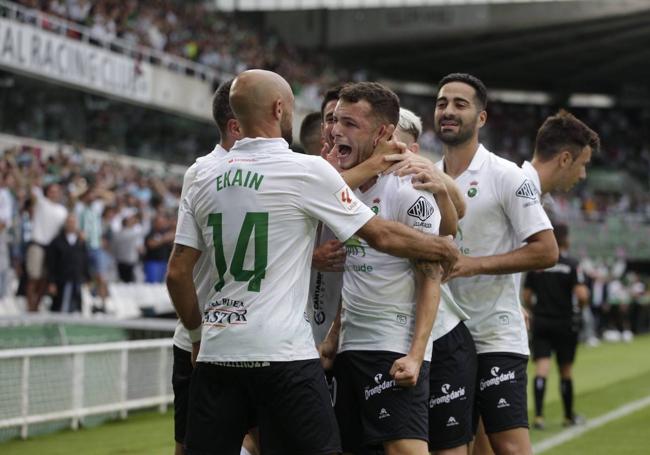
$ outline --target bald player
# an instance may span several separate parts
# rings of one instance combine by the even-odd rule
[[[199,352],[191,386],[186,444],[188,455],[239,454],[244,435],[255,418],[259,423],[262,451],[266,454],[334,454],[340,452],[340,440],[330,398],[309,323],[304,316],[308,288],[309,270],[317,222],[321,220],[330,226],[340,240],[346,240],[356,234],[375,248],[393,255],[441,262],[448,271],[458,259],[458,251],[449,239],[425,234],[400,224],[379,219],[357,199],[336,171],[321,158],[292,153],[288,145],[292,137],[293,95],[287,82],[274,72],[250,70],[239,75],[231,87],[230,103],[245,138],[237,141],[226,158],[199,164],[195,178],[181,204],[175,245],[169,265],[167,283],[172,301]],[[214,259],[208,272],[215,282],[209,294],[200,307],[191,271],[203,252]]]

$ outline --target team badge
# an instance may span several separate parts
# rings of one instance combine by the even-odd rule
[[[478,193],[479,192],[478,187],[478,183],[477,181],[473,181],[470,183],[470,187],[467,192],[467,196],[470,198],[471,198],[475,197]]]

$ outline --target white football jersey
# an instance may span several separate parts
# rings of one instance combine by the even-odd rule
[[[312,268],[311,272],[309,292],[309,299],[307,305],[307,313],[310,318],[314,338],[316,345],[320,344],[326,336],[336,316],[341,297],[341,293],[343,277],[343,272],[322,272]],[[337,237],[333,233],[326,225],[322,225],[317,237],[316,244],[320,245]]]
[[[237,142],[226,157],[199,164],[194,181],[180,206],[176,242],[198,249],[205,245],[205,253],[213,260],[209,276],[212,280],[212,287],[204,303],[202,342],[198,360],[203,362],[286,361],[312,359],[318,357],[308,317],[305,313],[315,233],[319,219],[330,226],[339,239],[346,240],[372,218],[373,213],[359,201],[331,165],[321,158],[293,153],[283,139],[246,138]]]
[[[371,248],[363,239],[352,237],[346,244],[347,255],[342,296],[342,326],[339,350],[388,351],[405,354],[409,352],[415,328],[416,294],[415,274],[410,260],[389,255]],[[410,176],[401,178],[393,175],[379,176],[375,185],[366,192],[356,191],[357,196],[379,216],[385,219],[399,222],[432,235],[438,235],[441,215],[435,200],[431,194],[413,188]],[[463,317],[462,311],[455,305],[448,291],[441,291],[441,300],[433,331],[437,338],[454,328]],[[425,359],[431,359],[432,338],[428,344]]]
[[[462,254],[469,256],[489,256],[507,253],[520,247],[525,239],[538,232],[553,228],[541,205],[534,185],[515,164],[492,153],[480,145],[467,170],[456,178],[456,182],[463,193],[467,207],[465,216],[460,221],[456,241]],[[469,314],[470,319],[466,324],[473,336],[478,353],[505,352],[529,355],[526,326],[520,308],[519,285],[519,273],[498,275],[481,275],[453,279],[448,283],[456,302]],[[443,170],[443,160],[437,165]]]
[[[209,275],[209,271],[213,260],[208,254],[202,254],[196,264],[193,271],[194,281],[199,302],[205,302],[209,293],[212,283],[212,279]],[[189,167],[184,176],[183,181],[180,201],[187,195],[187,191],[191,183],[195,180],[198,165],[206,160],[214,160],[226,156],[228,152],[224,148],[217,144],[211,153],[198,158],[193,165]],[[191,352],[192,346],[188,331],[179,320],[176,327],[173,339],[174,345],[181,349]],[[200,250],[204,251],[205,247],[202,243]]]

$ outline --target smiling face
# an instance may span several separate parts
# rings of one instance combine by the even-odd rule
[[[434,129],[438,137],[444,144],[454,146],[464,144],[479,134],[477,130],[485,124],[486,112],[477,104],[475,88],[463,82],[450,82],[440,88],[436,102],[434,118]]]
[[[334,119],[335,123],[332,129],[334,143],[339,146],[340,168],[349,169],[364,161],[372,154],[376,141],[383,129],[373,112],[370,104],[364,100],[353,103],[339,100],[334,111]]]

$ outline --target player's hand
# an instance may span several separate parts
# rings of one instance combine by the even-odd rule
[[[418,378],[422,361],[410,355],[395,360],[389,372],[399,387],[414,387],[417,383]]]
[[[384,159],[391,163],[390,167],[384,172],[385,174],[396,173],[402,169],[412,165],[418,165],[424,167],[435,167],[431,161],[423,156],[414,153],[407,149],[403,153],[393,154],[385,156]]]
[[[453,237],[449,235],[450,236],[441,237],[441,239],[444,243],[443,244],[444,250],[442,259],[439,262],[443,270],[442,282],[444,282],[451,278],[451,276],[456,265],[462,256],[460,254],[458,247],[453,241]]]
[[[329,240],[318,247],[314,250],[312,258],[312,266],[316,269],[320,271],[326,272],[343,271],[346,257],[346,251],[344,247],[344,244],[337,240]]]
[[[448,278],[448,279],[452,279],[458,277],[469,277],[474,276],[480,274],[480,263],[478,258],[461,255],[456,263],[453,268]]]
[[[192,344],[192,351],[191,362],[193,367],[197,366],[196,365],[196,361],[199,353],[201,343],[202,342],[198,341]]]
[[[428,162],[418,162],[412,163],[400,169],[395,173],[399,176],[412,175],[412,183],[414,188],[417,189],[427,191],[435,195],[443,195],[447,193],[447,188],[440,169],[439,169],[432,163],[425,159]]]
[[[328,336],[318,347],[319,354],[321,363],[323,369],[327,371],[333,368],[335,358],[337,353],[338,345],[338,339]]]
[[[391,161],[387,161],[384,157],[405,153],[408,149],[405,143],[398,141],[396,137],[393,134],[395,130],[395,126],[390,123],[379,138],[377,143],[374,148],[369,160],[374,163],[377,173],[386,173],[387,170],[392,163]]]

